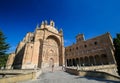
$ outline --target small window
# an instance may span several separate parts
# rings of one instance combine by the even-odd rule
[[[106,56],[108,55],[103,55],[104,58],[108,57]]]
[[[95,45],[97,45],[97,42],[94,42]]]
[[[88,45],[84,45],[85,49],[87,46]]]
[[[70,50],[71,52],[71,49]]]
[[[76,47],[76,50],[78,50],[78,47]]]

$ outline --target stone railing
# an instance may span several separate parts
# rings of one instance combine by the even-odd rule
[[[35,72],[31,72],[33,73],[24,74],[11,77],[6,78],[2,78],[0,79],[0,83],[14,83],[22,81],[35,79]]]
[[[78,75],[82,77],[88,77],[101,78],[107,80],[120,81],[120,77],[118,76],[113,75],[105,72],[95,71],[90,71],[80,70],[68,68],[66,68],[66,72],[73,74]]]
[[[75,66],[71,67],[67,67],[67,68],[80,70],[83,71],[100,71],[112,74],[118,76],[117,71],[116,65],[114,64],[110,64],[112,65],[105,65],[91,66],[81,66],[73,67]]]
[[[3,74],[5,74],[5,75],[13,75],[14,74],[15,76],[10,76],[10,77],[7,77],[5,76],[6,77],[0,78],[0,83],[16,83],[16,82],[26,81],[26,80],[33,80],[33,79],[36,79],[42,72],[41,70],[30,70],[30,71],[27,71],[27,70],[10,70],[10,71],[9,70],[6,70],[6,71],[5,70],[2,70],[0,71],[1,72],[1,74],[3,73]],[[19,75],[18,73],[20,73]],[[13,72],[12,72],[13,71]],[[15,74],[16,74],[16,75]]]
[[[21,69],[17,70],[10,69],[6,69],[4,70],[0,70],[0,74],[3,74],[1,73],[6,74],[24,74],[32,72],[36,71],[31,69],[32,70],[29,69],[25,69],[19,70]]]

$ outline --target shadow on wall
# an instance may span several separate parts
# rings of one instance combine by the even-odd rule
[[[22,67],[22,63],[24,55],[25,47],[25,46],[22,48],[21,49],[17,54],[15,53],[16,54],[15,57],[15,58],[12,65],[13,69],[21,69]]]
[[[39,49],[40,47],[39,51],[39,55],[42,55],[43,48],[42,50],[43,46],[43,41],[44,40],[40,39],[40,44],[41,42]],[[39,56],[38,59],[38,68],[41,68],[42,64],[41,66],[42,62],[42,56]]]

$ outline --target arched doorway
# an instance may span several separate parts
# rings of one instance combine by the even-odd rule
[[[95,65],[94,58],[95,57],[91,56],[89,57],[90,63],[91,66]]]
[[[96,66],[97,65],[101,65],[100,56],[99,55],[95,55]]]
[[[102,54],[101,56],[103,65],[107,65],[108,63],[108,59],[106,54]]]
[[[76,58],[76,63],[77,67],[79,64],[79,60],[80,59]]]
[[[49,67],[53,67],[51,66],[54,65],[54,60],[55,59],[51,58],[49,60]]]
[[[76,66],[76,60],[75,59],[71,60],[73,61],[73,66]]]
[[[67,66],[69,66],[69,59],[67,59]]]
[[[69,61],[70,65],[68,66],[72,66],[72,60],[70,58]]]
[[[86,57],[84,58],[85,62],[85,66],[89,66],[89,61],[88,57]]]
[[[84,66],[84,61],[82,57],[80,57],[80,66]]]

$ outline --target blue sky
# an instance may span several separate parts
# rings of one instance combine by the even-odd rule
[[[46,20],[49,22],[50,20],[54,20],[57,28],[59,29],[62,28],[64,33],[65,45],[66,46],[71,45],[74,41],[75,43],[75,37],[78,33],[82,33],[85,35],[85,39],[89,39],[98,36],[107,32],[110,32],[113,38],[116,34],[120,32],[120,0],[0,0],[0,28],[3,31],[7,38],[7,42],[9,43],[11,47],[9,51],[9,52],[13,52],[15,50],[16,46],[23,38],[26,34],[28,32],[33,32],[35,29],[36,25],[41,23],[42,20]]]

